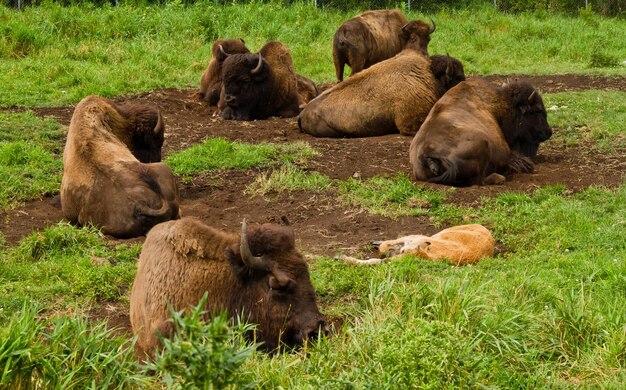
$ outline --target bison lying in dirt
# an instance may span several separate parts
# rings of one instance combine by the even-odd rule
[[[250,52],[242,39],[226,39],[224,40],[216,40],[212,47],[212,56],[206,69],[201,78],[200,87],[197,97],[207,102],[211,106],[216,106],[219,100],[222,83],[222,65],[225,59],[231,54],[246,53]]]
[[[471,224],[447,228],[432,236],[418,235],[405,236],[397,239],[373,243],[378,246],[380,258],[374,258],[363,260],[345,256],[341,259],[351,264],[366,265],[378,264],[387,260],[393,260],[398,257],[409,254],[425,259],[438,260],[449,259],[456,265],[472,264],[486,257],[493,256],[495,248],[495,241],[489,230],[480,224]]]
[[[290,117],[298,115],[302,99],[298,93],[298,80],[288,48],[278,41],[271,41],[264,46],[258,54],[234,54],[227,57],[223,64],[222,74],[223,86],[218,106],[224,119],[248,120],[265,119],[271,116]],[[300,87],[306,89],[304,78]]]
[[[204,293],[208,292],[207,309],[212,316],[224,310],[232,317],[244,316],[247,321],[257,324],[255,339],[263,343],[262,347],[269,351],[276,349],[282,343],[291,346],[301,345],[307,338],[314,337],[325,328],[325,320],[318,310],[315,291],[311,282],[306,262],[294,247],[294,236],[291,228],[268,224],[252,227],[248,230],[244,219],[241,236],[218,231],[193,218],[188,217],[158,225],[148,233],[139,259],[137,272],[130,297],[130,314],[133,331],[138,335],[136,347],[139,358],[151,356],[155,348],[160,346],[157,335],[170,336],[174,330],[167,304],[177,311],[196,305]]]
[[[550,138],[552,131],[547,121],[547,115],[541,96],[528,82],[518,81],[499,87],[480,79],[464,82],[451,89],[435,104],[426,120],[413,140],[410,147],[410,161],[415,179],[437,183],[462,186],[468,185],[501,184],[506,180],[503,174],[511,173],[532,172],[535,166],[531,159],[535,157],[540,143]]]
[[[89,96],[81,101],[76,107],[71,120],[63,156],[63,176],[61,186],[61,203],[64,217],[72,223],[100,227],[104,233],[123,238],[143,235],[155,224],[179,217],[178,192],[175,177],[167,165],[155,161],[160,161],[164,127],[159,110],[151,106],[135,104],[118,105],[107,99],[96,96]]]
[[[351,76],[379,62],[395,56],[402,50],[409,39],[413,39],[422,54],[428,55],[427,48],[430,39],[430,35],[435,29],[435,25],[430,26],[426,23],[421,21],[413,21],[415,25],[408,29],[404,29],[409,22],[399,10],[376,10],[365,12],[343,23],[335,33],[333,41],[333,60],[336,72],[336,76],[339,81],[343,80],[344,67],[346,64],[351,67]]]
[[[301,130],[316,137],[358,137],[382,135],[397,132],[406,135],[415,134],[437,100],[447,89],[465,79],[463,67],[460,61],[448,56],[434,56],[429,58],[408,47],[393,58],[381,62],[357,74],[325,91],[307,105],[300,114],[298,122]],[[433,69],[437,70],[443,68],[443,72],[436,79]]]

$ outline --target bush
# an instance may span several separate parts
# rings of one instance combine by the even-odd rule
[[[170,307],[173,315],[172,320],[175,327],[175,334],[171,339],[161,338],[163,349],[157,353],[154,362],[148,362],[144,367],[146,372],[152,372],[161,377],[162,382],[169,388],[175,383],[179,383],[184,389],[214,389],[235,388],[240,389],[251,388],[256,384],[248,374],[241,371],[241,366],[254,352],[257,345],[247,345],[240,335],[253,329],[252,325],[241,325],[235,330],[230,327],[226,313],[222,313],[206,322],[204,320],[207,314],[205,308],[207,297],[206,292],[198,304],[187,314],[182,311],[176,312]]]

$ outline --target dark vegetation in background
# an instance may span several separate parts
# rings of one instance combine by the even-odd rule
[[[495,0],[495,6],[502,11],[515,13],[522,12],[541,12],[560,13],[572,15],[577,15],[582,8],[605,16],[611,16],[626,17],[626,0]],[[0,0],[0,4],[11,7],[20,7],[36,5],[49,2],[65,5],[92,4],[97,6],[108,5],[131,5],[164,4],[176,1],[183,4],[190,4],[202,2],[225,5],[257,2],[262,3],[278,3],[287,5],[298,2],[314,3],[314,0]],[[391,8],[407,8],[409,1],[387,0],[317,0],[317,7],[338,9],[342,11]],[[479,5],[494,5],[494,0],[412,0],[410,5],[411,10],[423,12],[436,12],[442,9],[450,9],[467,8]]]

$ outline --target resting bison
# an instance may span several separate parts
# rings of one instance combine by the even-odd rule
[[[248,322],[257,324],[255,337],[257,341],[263,342],[263,348],[269,351],[275,350],[282,343],[291,346],[301,345],[308,337],[314,337],[325,328],[325,320],[317,308],[315,291],[311,282],[306,262],[294,246],[294,236],[291,228],[268,224],[252,227],[248,230],[244,219],[241,235],[226,233],[210,227],[193,218],[188,217],[175,221],[167,222],[154,227],[147,235],[138,263],[138,268],[130,298],[130,315],[133,332],[138,335],[136,350],[140,358],[153,354],[155,347],[159,347],[158,334],[168,338],[174,330],[167,304],[177,311],[196,305],[204,293],[208,292],[207,310],[211,316],[225,310],[231,317],[244,316]]]
[[[81,225],[90,224],[101,228],[104,233],[119,237],[131,237],[143,235],[155,224],[179,217],[178,196],[175,178],[169,167],[162,163],[143,163],[142,161],[159,161],[163,137],[163,123],[158,109],[147,105],[117,105],[109,100],[98,96],[89,96],[81,101],[74,110],[63,155],[63,176],[61,186],[61,203],[64,217],[71,222]]]
[[[291,56],[287,47],[278,41],[271,41],[264,46],[258,54],[232,54],[223,63],[222,75],[223,85],[218,106],[224,119],[248,120],[265,119],[271,116],[290,117],[296,116],[299,112],[300,99],[298,93],[298,83]]]
[[[495,248],[495,241],[489,230],[480,224],[471,224],[451,227],[443,230],[433,236],[417,235],[404,236],[395,240],[388,240],[374,243],[378,248],[380,258],[374,258],[362,260],[346,256],[342,256],[343,260],[352,264],[365,265],[379,264],[387,260],[393,260],[404,255],[409,254],[425,259],[438,260],[448,259],[457,265],[463,265],[475,263],[483,258],[493,256]]]
[[[297,90],[298,96],[299,106],[303,106],[307,104],[313,99],[318,96],[318,88],[314,81],[306,77],[296,73],[297,85]]]
[[[357,137],[381,135],[397,132],[406,135],[414,135],[439,97],[450,87],[465,79],[461,62],[449,56],[434,56],[430,59],[411,49],[405,49],[395,57],[381,62],[336,85],[322,93],[305,107],[300,114],[298,122],[301,130],[316,137]],[[445,63],[444,71],[437,79],[431,70],[440,68],[440,63]]]
[[[430,40],[430,35],[435,29],[435,25],[430,26],[426,23],[418,20],[411,22],[411,27],[405,16],[398,10],[376,10],[365,12],[343,23],[335,33],[333,41],[333,60],[336,72],[336,76],[339,81],[343,80],[344,67],[346,64],[351,67],[351,76],[379,62],[394,56],[403,50],[408,40],[412,40],[419,48],[419,52],[428,56],[427,47]]]
[[[250,52],[245,45],[245,42],[241,39],[228,39],[224,40],[216,40],[212,47],[212,56],[206,69],[201,78],[200,85],[200,90],[197,94],[198,98],[206,101],[210,106],[216,106],[219,100],[222,83],[222,64],[229,54],[246,53]]]
[[[451,89],[435,104],[428,117],[413,140],[410,147],[410,162],[416,179],[444,184],[461,186],[477,184],[502,184],[505,179],[502,174],[534,171],[534,165],[531,159],[536,156],[539,144],[551,137],[552,131],[547,121],[547,116],[541,96],[528,82],[518,81],[499,87],[479,79],[464,82]]]

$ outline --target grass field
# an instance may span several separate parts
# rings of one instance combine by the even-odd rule
[[[258,386],[262,388],[375,388],[623,388],[626,375],[626,183],[613,190],[593,187],[574,194],[560,186],[545,186],[529,194],[507,193],[483,201],[480,207],[469,210],[443,203],[447,192],[426,190],[401,174],[367,180],[337,180],[303,171],[292,163],[305,161],[316,153],[308,144],[241,144],[215,138],[170,156],[166,160],[182,178],[217,169],[237,169],[273,165],[275,172],[261,175],[245,190],[250,195],[293,189],[337,192],[339,202],[364,207],[369,213],[392,216],[426,214],[436,223],[459,222],[464,214],[477,215],[477,222],[493,225],[494,236],[508,248],[507,253],[472,266],[458,267],[411,258],[371,268],[350,267],[323,256],[311,261],[311,274],[324,315],[343,318],[343,326],[331,337],[320,339],[297,352],[268,355],[255,351],[239,337],[245,325],[227,326],[224,317],[200,326],[198,318],[179,318],[181,334],[153,366],[138,367],[129,337],[116,335],[102,323],[87,323],[88,312],[98,301],[128,305],[128,288],[134,277],[140,245],[111,245],[96,229],[75,227],[64,223],[26,237],[18,245],[8,246],[0,235],[0,388],[191,388],[200,382],[207,388]],[[298,71],[320,82],[334,79],[329,39],[340,22],[355,14],[313,9],[311,5],[248,4],[219,7],[208,1],[187,7],[175,2],[159,7],[60,7],[55,5],[27,8],[23,13],[0,7],[0,107],[74,104],[88,94],[112,96],[167,87],[195,87],[210,55],[210,44],[216,37],[242,37],[253,50],[272,38],[289,45]],[[435,19],[438,27],[430,46],[431,53],[449,53],[463,61],[467,72],[475,74],[536,74],[569,73],[622,76],[626,75],[626,21],[585,14],[577,18],[539,14],[505,15],[488,8],[409,16]],[[65,129],[53,120],[40,118],[32,112],[0,111],[0,209],[7,210],[27,200],[58,193],[62,167],[61,158]],[[626,93],[605,91],[544,94],[552,125],[567,130],[555,135],[568,144],[592,143],[601,152],[626,143]],[[189,339],[197,340],[204,360],[190,360]],[[406,208],[407,198],[429,202],[429,209]]]

